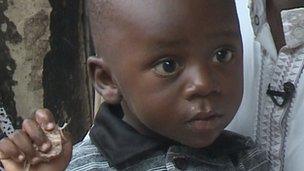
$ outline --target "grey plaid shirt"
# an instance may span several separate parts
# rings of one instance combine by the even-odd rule
[[[140,135],[132,129],[118,117],[118,114],[109,109],[109,106],[103,104],[101,112],[96,117],[94,125],[89,134],[85,137],[83,141],[74,146],[73,155],[72,159],[67,170],[70,171],[104,171],[113,170],[136,171],[163,171],[188,170],[197,171],[220,170],[227,171],[238,170],[243,171],[248,170],[267,171],[269,167],[269,161],[266,157],[266,153],[260,148],[249,138],[244,137],[238,134],[227,131],[223,131],[214,143],[208,147],[200,149],[196,149],[181,145],[176,143],[161,141],[162,138],[158,139],[153,139]]]

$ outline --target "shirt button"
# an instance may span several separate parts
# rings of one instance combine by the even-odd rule
[[[260,24],[260,20],[258,15],[255,15],[254,17],[254,21],[255,25],[259,25]]]
[[[174,165],[177,169],[184,170],[188,167],[188,161],[186,157],[182,156],[175,156],[174,158],[173,156],[173,161]]]

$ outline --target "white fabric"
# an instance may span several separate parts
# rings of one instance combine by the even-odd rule
[[[0,125],[1,131],[7,135],[9,135],[13,133],[14,131],[13,125],[12,124],[3,106],[2,107],[0,103]]]
[[[256,59],[254,61],[253,54],[253,44],[254,38],[250,20],[248,4],[246,0],[236,0],[237,9],[240,22],[242,36],[243,40],[244,52],[244,83],[252,82],[251,80],[255,79],[258,75],[254,72]],[[257,95],[255,98],[253,95],[251,89],[254,89],[258,84],[245,84],[244,89],[243,100],[239,110],[234,119],[228,127],[228,129],[232,130],[241,134],[251,136],[253,139],[254,131],[254,125],[252,121],[255,119],[254,113],[256,113],[255,109],[251,104],[252,100],[246,100],[249,99],[256,99],[253,101],[257,101]],[[245,111],[245,109],[247,113],[252,113],[252,115],[248,115],[241,112]],[[254,80],[253,83],[257,83]]]
[[[287,45],[281,49],[278,56],[266,17],[266,8],[265,0],[253,0],[251,7],[251,17],[253,28],[255,35],[255,54],[253,63],[247,63],[251,60],[244,58],[245,71],[256,73],[253,75],[245,75],[245,93],[243,101],[246,105],[241,107],[238,114],[229,127],[232,130],[244,134],[244,127],[252,128],[252,123],[256,129],[246,131],[245,134],[254,137],[265,149],[269,151],[269,157],[272,162],[272,170],[277,170],[298,171],[304,170],[304,129],[303,125],[304,119],[304,75],[302,74],[304,62],[304,8],[293,9],[282,11],[281,15],[284,28],[285,37]],[[292,82],[296,87],[296,93],[291,103],[289,103],[282,108],[275,105],[266,93],[269,83],[271,83],[271,88],[282,92],[282,85],[287,81]],[[248,89],[251,85],[252,89]]]

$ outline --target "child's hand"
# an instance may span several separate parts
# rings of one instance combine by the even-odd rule
[[[71,157],[72,149],[72,145],[70,140],[66,135],[56,136],[61,138],[61,142],[58,147],[53,147],[57,144],[47,138],[47,134],[52,133],[56,134],[60,133],[58,126],[55,124],[54,119],[52,114],[49,110],[43,109],[36,111],[34,119],[30,119],[24,120],[22,126],[22,130],[17,130],[11,135],[7,138],[3,138],[0,142],[0,158],[3,165],[6,171],[23,171],[27,170],[36,171],[62,171],[66,168],[69,163]],[[58,149],[61,150],[61,153],[57,153]],[[47,156],[51,155],[51,157]]]

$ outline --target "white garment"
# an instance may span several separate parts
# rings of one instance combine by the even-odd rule
[[[251,19],[249,13],[248,2],[245,0],[236,0],[236,5],[240,23],[240,27],[242,36],[244,53],[244,82],[247,83],[251,82],[251,84],[244,84],[244,90],[243,99],[238,113],[235,117],[231,123],[227,128],[238,133],[252,137],[254,140],[254,125],[253,121],[255,118],[254,114],[256,113],[256,108],[251,105],[252,101],[257,101],[257,95],[250,90],[255,89],[258,84],[254,80],[259,77],[256,72],[254,72],[257,60],[254,60],[253,53],[253,48],[254,36],[253,31],[251,25]],[[249,98],[251,100],[245,100]],[[247,112],[244,114],[243,112]]]
[[[239,114],[231,124],[230,129],[243,134],[243,130],[238,130],[249,124],[255,124],[254,135],[249,131],[248,135],[254,137],[269,153],[269,157],[272,163],[272,170],[300,171],[304,170],[304,74],[302,74],[304,62],[304,8],[300,8],[287,10],[281,12],[282,19],[285,37],[287,45],[281,49],[278,55],[267,20],[266,13],[266,5],[265,0],[253,0],[251,7],[251,17],[253,28],[255,35],[255,55],[253,65],[254,65],[252,72],[255,73],[251,78],[245,78],[245,95],[247,92],[247,97],[244,96],[245,106],[240,109]],[[271,84],[271,89],[283,92],[283,83],[290,82],[294,84],[296,88],[296,92],[291,101],[283,107],[276,106],[271,98],[266,94],[269,84]],[[253,85],[253,88],[246,92],[246,87]],[[253,115],[257,118],[250,122]],[[251,66],[252,63],[245,65],[245,71],[247,66]],[[276,99],[280,102],[280,98]],[[244,60],[245,63],[249,60]]]
[[[15,131],[11,122],[3,106],[0,103],[0,125],[1,131],[7,135],[9,135],[13,133]]]

